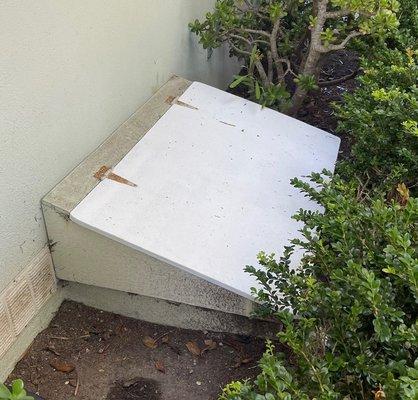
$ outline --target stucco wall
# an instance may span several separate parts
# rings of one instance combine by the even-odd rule
[[[210,9],[215,0],[48,0],[26,1],[22,0],[1,0],[0,5],[0,292],[47,242],[40,207],[40,199],[45,194],[123,121],[174,73],[192,80],[198,80],[224,88],[235,68],[222,51],[215,52],[210,61],[206,61],[206,54],[188,31],[187,23]]]

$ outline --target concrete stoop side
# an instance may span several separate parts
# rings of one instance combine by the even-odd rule
[[[170,108],[175,100],[190,86],[191,82],[179,77],[174,76],[146,103],[141,107],[102,144],[53,189],[42,201],[43,212],[49,239],[52,246],[52,254],[57,278],[68,281],[150,297],[221,312],[247,316],[251,314],[254,304],[251,299],[242,296],[147,254],[133,249],[113,239],[97,233],[74,222],[70,217],[72,210],[99,184],[96,172],[105,167],[112,169],[126,155]]]
[[[253,302],[227,290],[186,272],[168,265],[143,253],[138,252],[124,245],[92,231],[82,227],[67,219],[48,206],[44,206],[44,216],[47,223],[49,237],[55,243],[52,252],[56,273],[59,279],[81,283],[94,287],[106,288],[143,296],[154,297],[158,299],[240,315],[249,316],[253,309]]]

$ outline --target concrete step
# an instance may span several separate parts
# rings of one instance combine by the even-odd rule
[[[290,217],[300,208],[316,209],[316,205],[310,202],[289,184],[294,176],[302,177],[313,171],[333,170],[339,147],[339,138],[277,112],[198,82],[191,83],[179,77],[174,77],[43,199],[43,207],[57,278],[227,313],[248,316],[254,306],[250,293],[252,287],[257,285],[253,278],[243,271],[246,264],[256,265],[256,254],[261,250],[279,254],[290,239],[297,236],[300,225]]]

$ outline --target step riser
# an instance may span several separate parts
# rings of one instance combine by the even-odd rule
[[[248,318],[243,316],[187,305],[129,293],[71,282],[62,282],[63,288],[63,298],[81,303],[94,308],[149,322],[179,328],[212,331],[272,338],[280,328],[279,324]]]

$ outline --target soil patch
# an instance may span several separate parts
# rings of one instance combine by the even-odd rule
[[[256,338],[201,331],[186,330],[153,324],[94,309],[74,302],[64,302],[48,328],[39,335],[11,375],[8,382],[17,378],[23,378],[28,390],[37,393],[46,400],[96,400],[100,399],[137,400],[216,399],[223,386],[230,381],[256,377],[258,371],[257,362],[264,350],[264,340]]]
[[[109,394],[106,400],[136,399],[139,400],[159,400],[161,391],[159,385],[156,381],[148,379],[138,378],[138,379],[125,382],[119,382],[111,389]]]

